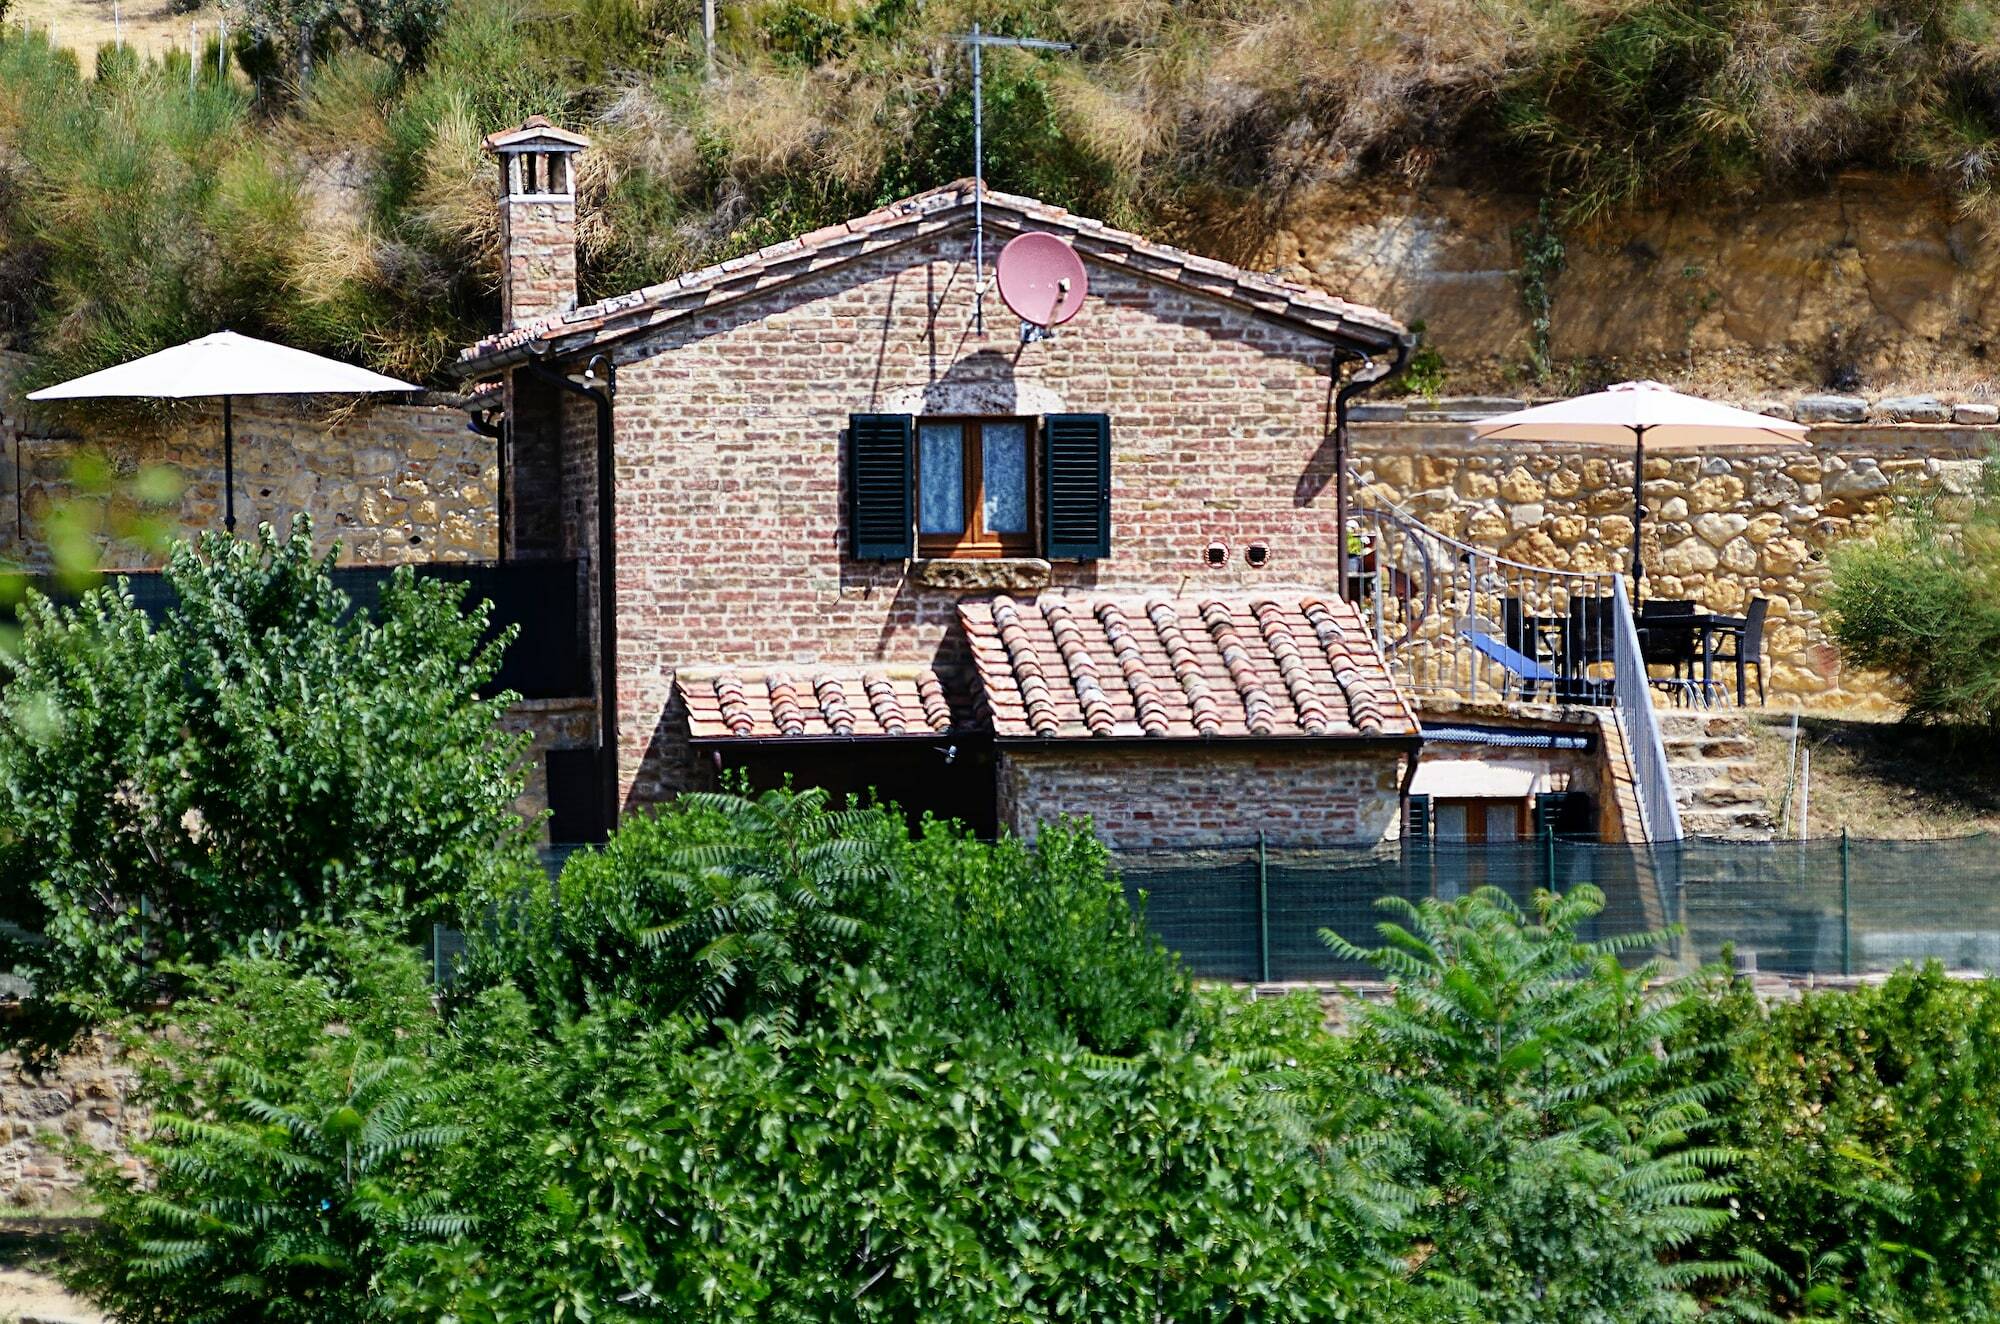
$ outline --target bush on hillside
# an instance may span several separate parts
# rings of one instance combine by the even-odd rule
[[[1848,664],[1884,672],[1902,689],[1911,718],[1986,728],[2000,727],[2000,459],[1985,464],[1982,489],[1969,500],[1970,510],[1956,526],[1939,518],[1934,503],[1913,505],[1869,538],[1836,546],[1831,557],[1832,586],[1827,598],[1834,635]]]
[[[1394,0],[1210,0],[1178,5],[1019,3],[785,0],[725,6],[710,79],[692,0],[407,0],[258,0],[280,33],[339,9],[358,40],[329,39],[304,90],[282,87],[296,60],[264,42],[238,54],[268,96],[252,115],[238,86],[175,62],[116,55],[94,81],[36,32],[0,36],[1,297],[65,371],[96,367],[228,323],[329,351],[365,354],[384,371],[427,377],[497,319],[491,170],[479,137],[537,112],[589,131],[580,240],[585,298],[623,292],[970,173],[970,102],[963,47],[952,38],[970,26],[1075,42],[1070,54],[987,51],[988,182],[1226,257],[1256,260],[1305,187],[1379,172],[1414,178],[1433,172],[1543,193],[1561,227],[1690,189],[1738,193],[1815,181],[1851,165],[1921,170],[1969,206],[1989,205],[2000,182],[2000,104],[1993,95],[2000,16],[1995,0],[1682,3],[1678,0]],[[368,54],[421,46],[421,61]]]
[[[496,725],[508,695],[479,696],[497,671],[500,643],[481,644],[486,610],[461,611],[459,588],[396,574],[372,617],[351,613],[301,518],[283,539],[265,527],[254,544],[211,535],[175,548],[165,572],[178,601],[156,625],[122,586],[94,590],[72,605],[31,596],[0,700],[0,896],[14,926],[4,954],[34,990],[14,1035],[53,1049],[107,1008],[142,1005],[174,989],[186,963],[211,963],[263,932],[373,917],[406,926],[441,909],[465,887],[495,890],[533,866],[514,802],[521,788],[520,743]]]
[[[911,1008],[951,1029],[993,1029],[997,1019],[1018,1042],[1068,1039],[1094,1051],[1121,1052],[1139,1045],[1150,1031],[1179,1024],[1189,1005],[1186,980],[1128,907],[1103,848],[1082,824],[1046,827],[1035,851],[1013,841],[980,843],[958,826],[931,822],[915,838],[890,806],[833,809],[824,790],[682,796],[668,812],[631,818],[603,848],[572,854],[555,889],[489,897],[478,922],[488,936],[469,953],[461,982],[466,990],[505,981],[529,991],[554,1021],[593,1003],[619,1002],[660,1018],[695,1011],[711,1021],[777,1013],[809,1021],[824,983],[849,965],[879,968]]]

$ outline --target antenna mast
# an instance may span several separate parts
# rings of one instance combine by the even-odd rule
[[[957,35],[954,39],[970,48],[973,100],[973,132],[975,203],[974,255],[975,259],[975,334],[984,336],[983,300],[986,286],[983,257],[983,77],[982,49],[988,45],[1043,50],[1066,51],[1075,50],[1074,44],[1033,38],[996,36],[984,33],[976,22],[970,33]]]

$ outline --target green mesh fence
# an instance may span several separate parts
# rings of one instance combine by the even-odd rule
[[[1959,970],[2000,971],[2000,835],[1931,841],[1820,840],[1768,843],[1699,839],[1656,847],[1583,843],[1552,838],[1504,845],[1418,844],[1370,849],[1281,849],[1256,846],[1122,852],[1117,863],[1129,895],[1142,898],[1148,924],[1200,977],[1236,980],[1306,981],[1366,977],[1370,968],[1336,958],[1319,936],[1329,928],[1365,946],[1375,944],[1379,897],[1453,897],[1480,886],[1497,887],[1525,906],[1537,890],[1595,883],[1608,899],[1591,937],[1680,930],[1657,943],[1656,952],[1690,966],[1719,960],[1726,946],[1754,955],[1761,970],[1792,974],[1863,974],[1932,959]]]

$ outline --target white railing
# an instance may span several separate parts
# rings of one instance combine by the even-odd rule
[[[1621,725],[1648,842],[1677,841],[1684,837],[1678,807],[1635,622],[1621,577],[1612,577],[1615,623],[1614,694],[1616,714]]]

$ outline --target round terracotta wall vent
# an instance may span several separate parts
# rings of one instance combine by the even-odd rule
[[[1209,542],[1204,551],[1204,561],[1209,567],[1220,568],[1227,565],[1230,558],[1230,551],[1228,543],[1219,539]]]
[[[1248,565],[1254,569],[1260,569],[1268,564],[1271,556],[1271,551],[1268,545],[1262,542],[1253,542],[1246,549],[1245,558]]]

